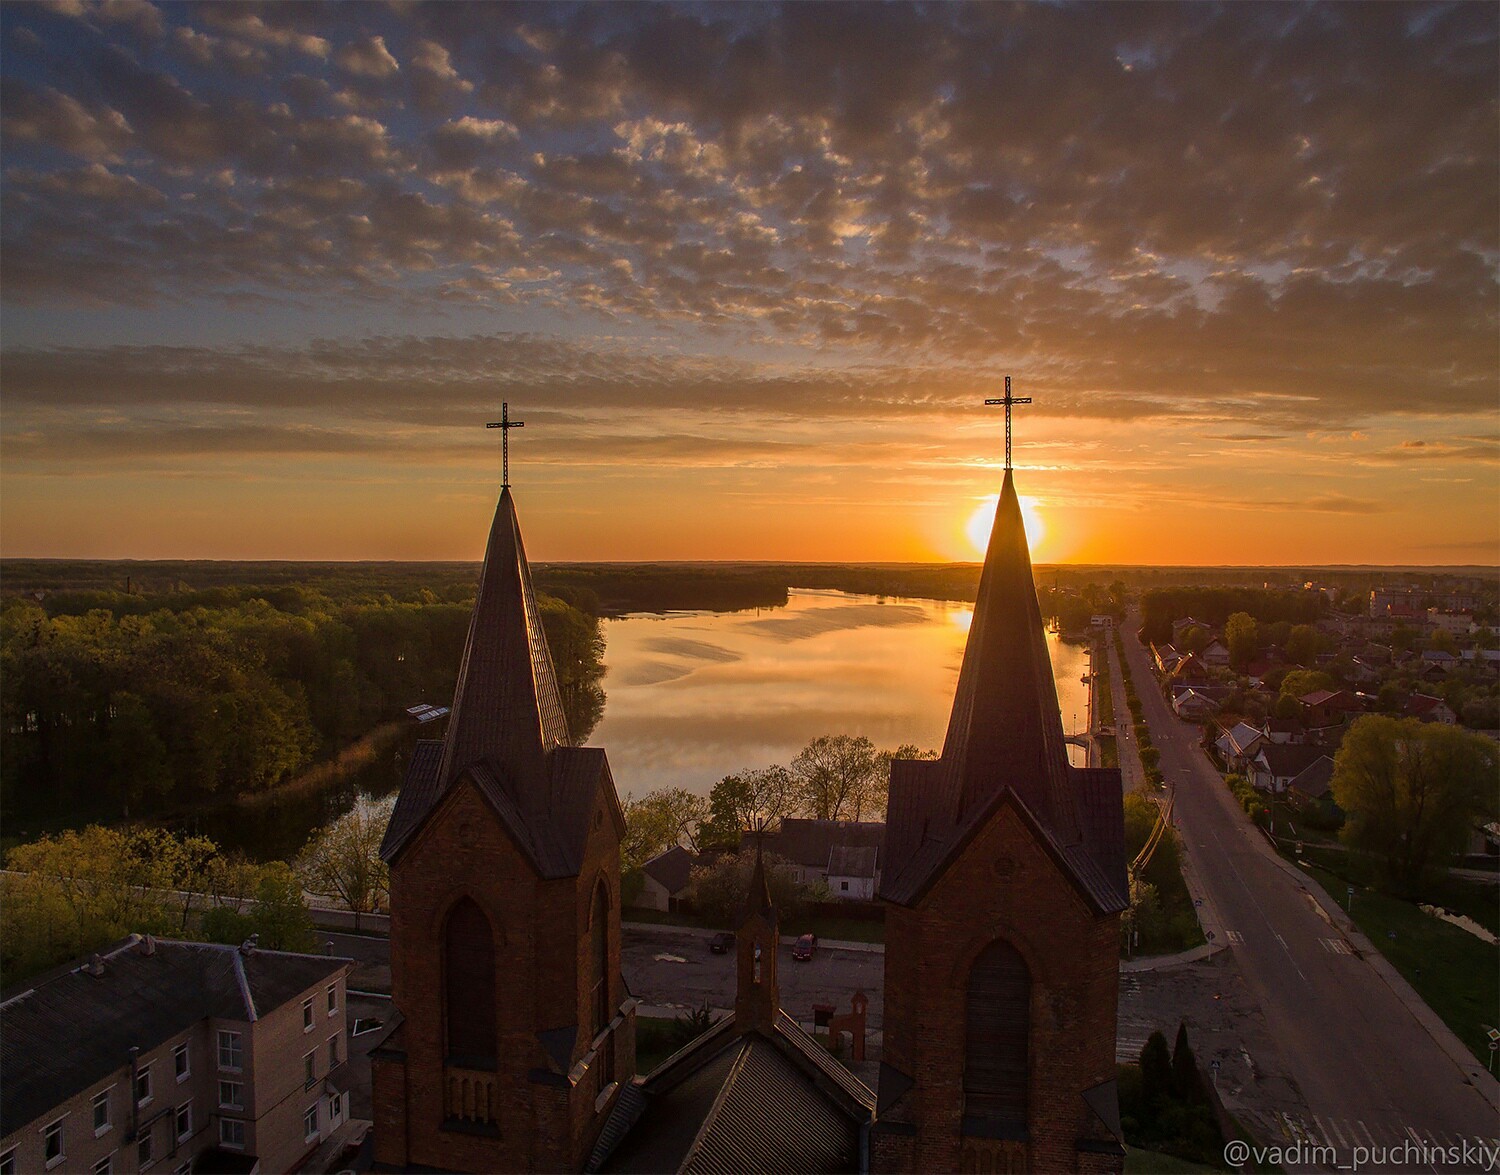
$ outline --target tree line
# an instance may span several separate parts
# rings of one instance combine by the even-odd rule
[[[879,750],[867,736],[827,735],[813,739],[789,763],[739,771],[717,781],[706,798],[679,787],[656,789],[638,800],[628,796],[625,801],[626,833],[622,846],[622,868],[628,873],[674,845],[682,844],[694,850],[737,850],[743,831],[761,827],[772,828],[784,817],[853,821],[884,821],[891,762],[896,759],[933,759],[938,753],[907,744],[891,750]]]
[[[1154,645],[1171,642],[1173,621],[1190,616],[1216,627],[1222,627],[1233,613],[1243,613],[1254,620],[1267,624],[1286,622],[1291,625],[1313,624],[1327,609],[1328,601],[1321,593],[1235,587],[1173,587],[1150,590],[1144,594],[1142,604],[1144,638]]]
[[[272,789],[310,762],[420,702],[444,704],[451,698],[472,605],[472,583],[468,598],[421,588],[406,599],[360,593],[341,599],[305,586],[224,586],[144,595],[102,590],[64,591],[37,599],[13,595],[0,606],[0,714],[7,750],[0,764],[0,810],[8,821],[112,819],[161,813],[206,799]],[[597,617],[561,599],[541,595],[539,603],[573,736],[585,740],[603,713],[603,640]]]

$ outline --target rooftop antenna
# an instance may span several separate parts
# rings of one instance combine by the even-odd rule
[[[524,427],[524,421],[511,421],[508,416],[508,402],[503,402],[501,421],[497,422],[487,422],[486,429],[502,429],[502,489],[509,487],[508,466],[508,433],[510,429]]]
[[[1012,467],[1012,427],[1011,410],[1013,405],[1032,403],[1031,397],[1016,398],[1011,395],[1011,378],[1008,374],[1004,380],[1005,394],[1003,398],[987,398],[985,402],[986,406],[1005,406],[1005,470],[1010,471]]]

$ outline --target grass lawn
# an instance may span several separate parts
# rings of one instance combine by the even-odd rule
[[[1191,1162],[1174,1156],[1127,1146],[1124,1167],[1125,1175],[1177,1175],[1183,1173],[1215,1172],[1223,1169]]]
[[[1484,1065],[1490,1061],[1486,1028],[1500,1022],[1500,948],[1420,911],[1415,905],[1357,885],[1351,914],[1360,928],[1429,1005]],[[1347,882],[1328,870],[1314,866],[1307,871],[1343,905]]]

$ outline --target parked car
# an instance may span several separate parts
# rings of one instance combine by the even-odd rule
[[[817,939],[816,935],[809,933],[799,937],[793,947],[792,953],[794,960],[808,961],[812,958],[817,945]]]
[[[727,932],[719,932],[711,937],[709,941],[709,948],[712,953],[724,954],[730,951],[735,945],[735,936]]]

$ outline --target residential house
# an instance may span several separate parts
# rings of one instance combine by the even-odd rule
[[[1230,655],[1227,646],[1220,640],[1214,638],[1198,655],[1199,659],[1211,669],[1219,669],[1228,668],[1230,661]]]
[[[1455,636],[1466,635],[1475,628],[1472,614],[1464,611],[1448,611],[1434,607],[1427,610],[1427,621],[1431,627],[1445,631]]]
[[[1419,693],[1414,693],[1408,697],[1402,710],[1406,717],[1413,717],[1425,722],[1433,722],[1449,725],[1456,725],[1458,720],[1456,714],[1442,699]]]
[[[1334,759],[1325,753],[1314,760],[1287,784],[1287,798],[1292,805],[1302,810],[1332,802],[1330,784],[1334,768]]]
[[[688,887],[692,868],[698,863],[698,857],[681,845],[676,845],[647,861],[642,867],[643,885],[640,893],[634,902],[635,906],[664,912],[675,909]]]
[[[1276,794],[1284,793],[1292,782],[1327,753],[1325,749],[1316,745],[1269,742],[1260,748],[1250,766],[1249,781],[1258,789]]]
[[[1460,654],[1463,667],[1473,675],[1489,678],[1500,676],[1500,649],[1466,649]]]
[[[1227,768],[1232,772],[1245,773],[1257,750],[1268,741],[1265,731],[1240,721],[1232,728],[1225,731],[1216,741],[1216,745]]]
[[[819,881],[828,882],[834,897],[852,898],[856,889],[852,884],[849,891],[834,890],[832,881],[856,881],[855,874],[833,874],[832,867],[836,849],[865,848],[882,849],[886,828],[884,822],[856,822],[793,818],[782,819],[778,832],[764,837],[765,851],[779,856],[789,862],[798,884],[812,884]],[[872,866],[871,882],[878,887],[880,863],[878,859]],[[854,864],[848,857],[842,856],[838,860],[842,868]],[[742,848],[752,843],[748,836],[742,842]]]
[[[1210,681],[1211,675],[1205,663],[1198,657],[1192,654],[1187,654],[1179,660],[1167,676],[1173,685],[1194,685],[1205,684]]]
[[[1300,719],[1271,717],[1267,719],[1264,727],[1268,742],[1283,744],[1300,744],[1305,742],[1307,738],[1306,728]]]
[[[1319,690],[1301,696],[1297,699],[1307,726],[1315,729],[1343,724],[1348,714],[1362,712],[1363,706],[1355,695],[1345,690]]]
[[[179,1175],[198,1169],[279,1172],[293,1170],[349,1117],[345,991],[350,959],[161,939],[132,935],[85,962],[60,968],[7,993],[0,1007],[0,1172],[137,1172],[150,1168]]]
[[[1195,689],[1190,688],[1176,694],[1173,701],[1173,708],[1179,717],[1189,721],[1206,721],[1219,711],[1220,705],[1214,699]]]
[[[1210,633],[1214,632],[1214,626],[1207,622],[1190,616],[1172,621],[1172,641],[1173,645],[1179,645],[1183,637],[1190,629],[1197,628]]]
[[[870,901],[874,899],[880,846],[837,844],[831,850],[827,871],[827,882],[831,896],[838,899]]]

